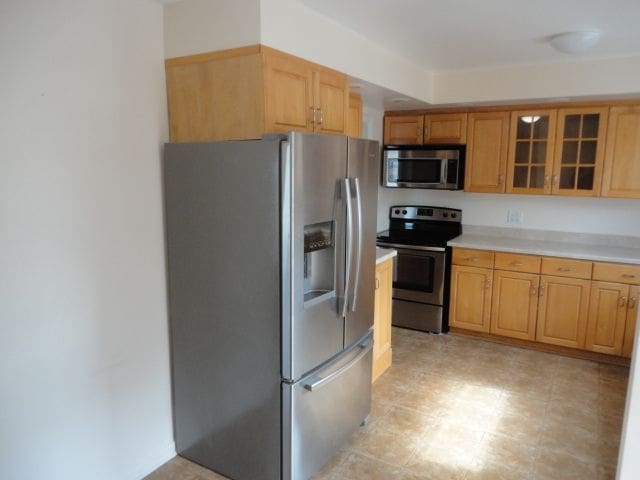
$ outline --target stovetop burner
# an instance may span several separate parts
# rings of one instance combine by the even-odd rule
[[[387,243],[391,244],[439,247],[445,247],[448,241],[462,234],[461,220],[462,210],[427,206],[393,206],[390,210],[390,228],[378,234],[377,239],[378,243]]]

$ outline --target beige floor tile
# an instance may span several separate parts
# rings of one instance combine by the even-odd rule
[[[348,455],[347,457],[334,472],[334,478],[342,480],[361,480],[365,479],[372,480],[384,480],[395,479],[404,480],[406,473],[402,468],[385,463],[377,459],[354,452]]]
[[[406,466],[406,470],[419,477],[431,480],[463,480],[473,466],[474,458],[474,453],[433,446],[417,450],[415,456],[410,460]]]
[[[564,452],[542,449],[531,471],[531,480],[596,480],[599,478],[600,468],[596,465],[592,463],[587,463]]]

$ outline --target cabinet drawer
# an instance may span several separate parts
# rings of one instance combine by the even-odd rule
[[[640,284],[640,266],[636,265],[601,263],[594,263],[593,278],[596,280],[621,283],[630,284]]]
[[[542,274],[583,279],[590,279],[592,271],[592,262],[588,261],[568,259],[558,258],[548,258],[546,257],[542,259]]]
[[[493,268],[494,262],[494,253],[489,251],[469,249],[455,248],[453,251],[453,264],[471,266],[485,268]]]
[[[539,273],[540,271],[541,258],[536,256],[518,254],[502,253],[497,252],[495,255],[495,269],[531,273]]]

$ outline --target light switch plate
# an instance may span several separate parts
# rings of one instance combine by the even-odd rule
[[[524,215],[522,210],[518,210],[512,209],[514,210],[508,210],[507,219],[507,224],[510,224],[519,225],[523,223]]]

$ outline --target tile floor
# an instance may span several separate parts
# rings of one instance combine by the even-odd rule
[[[322,480],[473,480],[480,479],[503,480],[597,480],[614,479],[629,369],[449,335],[438,336],[393,328],[393,366],[374,383],[371,422],[354,435],[352,441],[313,479]],[[148,476],[145,480],[221,480],[225,478],[177,457]]]

